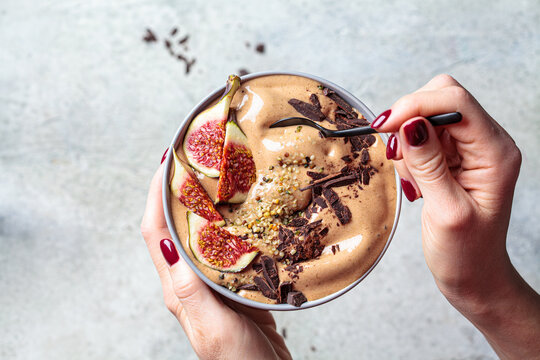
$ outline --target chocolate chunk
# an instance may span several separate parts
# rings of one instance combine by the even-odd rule
[[[364,142],[362,140],[360,136],[352,136],[354,137],[349,137],[349,141],[350,141],[352,147],[352,151],[357,152],[361,151],[362,150],[364,146]]]
[[[363,185],[369,185],[370,179],[370,173],[368,168],[364,168],[362,171],[362,181]]]
[[[263,275],[268,284],[275,290],[279,287],[279,277],[277,268],[274,260],[268,256],[264,255],[260,257],[263,269]]]
[[[244,284],[237,287],[238,290],[245,290],[254,291],[258,290],[258,289],[257,285],[253,284]]]
[[[265,52],[265,45],[262,43],[258,43],[260,44],[257,44],[255,48],[256,52],[261,53],[261,54]]]
[[[369,162],[370,158],[369,153],[367,149],[363,149],[361,153],[361,162],[364,166],[365,165]]]
[[[311,93],[310,98],[311,103],[319,109],[321,109],[321,105],[317,95],[316,94],[312,94]]]
[[[353,113],[353,108],[344,100],[341,97],[335,93],[329,93],[327,96],[337,104],[339,108],[340,108],[346,112],[346,113],[351,114]]]
[[[315,180],[317,180],[327,177],[325,176],[329,176],[327,174],[315,172],[309,171],[307,171],[306,174],[310,177]]]
[[[155,35],[150,29],[146,29],[146,33],[143,38],[143,42],[144,41],[148,43],[152,42],[156,42],[157,41],[157,37]]]
[[[333,208],[336,215],[341,224],[344,225],[350,222],[352,218],[352,215],[350,209],[345,205],[340,202],[334,205]]]
[[[352,160],[350,156],[351,155],[348,155],[344,156],[340,159],[347,163],[353,162],[352,161]]]
[[[323,209],[327,208],[327,205],[325,200],[321,197],[315,197],[313,201]]]
[[[279,289],[278,294],[279,292],[279,297],[280,303],[286,303],[288,294],[292,291],[292,282],[288,281],[287,282],[283,282],[279,285]]]
[[[278,230],[278,237],[281,243],[282,242],[288,243],[294,238],[294,234],[291,230],[284,227],[280,226]]]
[[[294,107],[296,111],[308,118],[314,121],[323,121],[326,117],[321,111],[320,109],[313,105],[294,98],[288,101],[289,104]]]
[[[302,218],[298,217],[294,219],[288,224],[288,225],[292,227],[300,227],[305,225],[309,222],[308,221],[306,218]]]
[[[331,206],[335,203],[339,201],[340,201],[339,197],[335,191],[329,188],[323,188],[322,193]]]
[[[376,139],[372,134],[367,134],[369,135],[363,135],[361,136],[366,145],[366,147],[370,147],[371,146],[375,143]]]
[[[262,264],[258,263],[253,263],[252,265],[252,269],[256,271],[258,273],[260,273],[262,270]]]
[[[294,292],[289,292],[287,298],[287,303],[294,306],[299,307],[308,300],[306,298],[303,294],[303,293],[296,291],[292,291]]]
[[[270,287],[270,286],[262,277],[256,276],[255,278],[254,276],[254,281],[258,288],[265,297],[272,299],[278,299],[277,294],[275,290]]]

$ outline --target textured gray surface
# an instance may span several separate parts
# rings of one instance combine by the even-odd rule
[[[354,93],[377,113],[440,72],[451,73],[467,87],[516,140],[524,156],[509,236],[509,247],[513,263],[536,289],[540,289],[539,155],[540,6],[537,1],[466,1],[352,2],[253,2],[120,1],[32,1],[2,0],[0,10],[0,359],[195,359],[182,330],[163,305],[159,282],[138,229],[149,181],[181,118],[210,90],[221,84],[226,75],[244,66],[252,71],[288,69],[312,73],[336,82]],[[480,334],[445,301],[434,285],[422,255],[419,220],[421,204],[404,204],[401,224],[391,247],[377,268],[360,286],[341,298],[319,308],[300,312],[275,314],[279,328],[287,327],[287,342],[296,359],[401,358],[430,359],[491,359],[496,357]],[[182,34],[191,33],[188,55],[198,57],[192,72],[185,77],[183,65],[169,56],[161,44],[147,45],[140,40],[147,25],[161,37],[178,25]],[[266,43],[264,56],[244,46],[245,41]]]

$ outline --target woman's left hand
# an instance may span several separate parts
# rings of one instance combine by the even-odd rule
[[[163,170],[162,164],[153,178],[148,196],[146,210],[142,221],[141,230],[161,281],[166,306],[175,315],[185,332],[194,350],[201,359],[290,359],[291,356],[282,337],[277,333],[275,321],[269,312],[246,307],[222,298],[216,294],[194,273],[190,267],[179,255],[171,239],[164,216],[161,189]]]

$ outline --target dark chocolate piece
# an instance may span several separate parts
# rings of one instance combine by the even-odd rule
[[[361,153],[361,161],[362,165],[366,165],[369,162],[370,158],[369,153],[367,149],[363,149]]]
[[[296,217],[298,218],[293,219],[288,225],[292,227],[300,227],[305,225],[308,223],[308,219],[304,218]]]
[[[317,95],[316,94],[312,94],[311,93],[310,98],[311,103],[319,109],[321,109],[321,105]]]
[[[339,197],[335,191],[330,188],[325,187],[323,190],[323,195],[328,201],[333,210],[341,224],[344,225],[351,221],[352,215],[350,209],[345,205],[341,201]]]
[[[303,293],[296,291],[292,291],[294,292],[289,292],[287,298],[287,303],[294,306],[299,307],[308,300],[306,298],[303,294]]]
[[[340,108],[346,112],[346,113],[351,114],[353,113],[353,108],[344,100],[338,95],[336,93],[332,92],[327,95],[330,99],[334,101],[338,106]]]
[[[309,171],[307,171],[306,174],[313,179],[316,180],[322,179],[329,175],[327,175],[327,174],[315,172]]]
[[[296,111],[308,118],[314,121],[323,121],[326,117],[321,111],[320,109],[313,105],[294,98],[288,101],[289,104],[294,107]]]
[[[353,161],[350,156],[351,155],[348,155],[344,156],[340,159],[347,163],[349,163]]]
[[[364,168],[363,170],[362,168],[362,181],[363,185],[369,185],[370,179],[370,173],[368,168]]]
[[[322,192],[324,196],[331,206],[335,203],[339,201],[339,197],[335,191],[329,188],[323,188]]]
[[[320,197],[315,197],[313,201],[322,209],[328,208],[327,207],[326,201],[323,198],[319,196]]]
[[[277,294],[275,290],[270,287],[270,286],[262,277],[256,276],[255,278],[254,276],[254,281],[258,288],[265,297],[272,299],[278,299]]]
[[[258,286],[254,284],[244,284],[237,287],[238,290],[245,290],[254,291],[258,290]]]
[[[326,182],[324,186],[325,187],[337,187],[346,186],[354,183],[358,181],[358,178],[356,174],[350,174],[352,175],[348,175]]]
[[[278,294],[279,292],[279,297],[280,303],[286,303],[288,294],[292,291],[292,282],[288,281],[287,282],[283,282],[279,285],[279,289]]]
[[[274,260],[268,256],[264,255],[260,257],[263,269],[263,275],[265,279],[271,287],[275,290],[279,287],[279,277],[277,268]]]
[[[372,134],[367,134],[369,135],[363,135],[361,136],[366,145],[366,147],[370,147],[371,146],[375,143],[376,139]]]
[[[252,266],[253,270],[254,270],[258,273],[260,273],[262,270],[262,264],[258,263],[253,263]]]

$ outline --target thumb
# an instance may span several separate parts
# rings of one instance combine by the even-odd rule
[[[424,118],[418,117],[407,121],[401,127],[399,132],[400,144],[403,155],[403,159],[411,175],[418,186],[424,198],[425,203],[442,204],[448,203],[448,200],[456,196],[456,192],[463,191],[452,175],[448,167],[442,147],[434,127]]]

